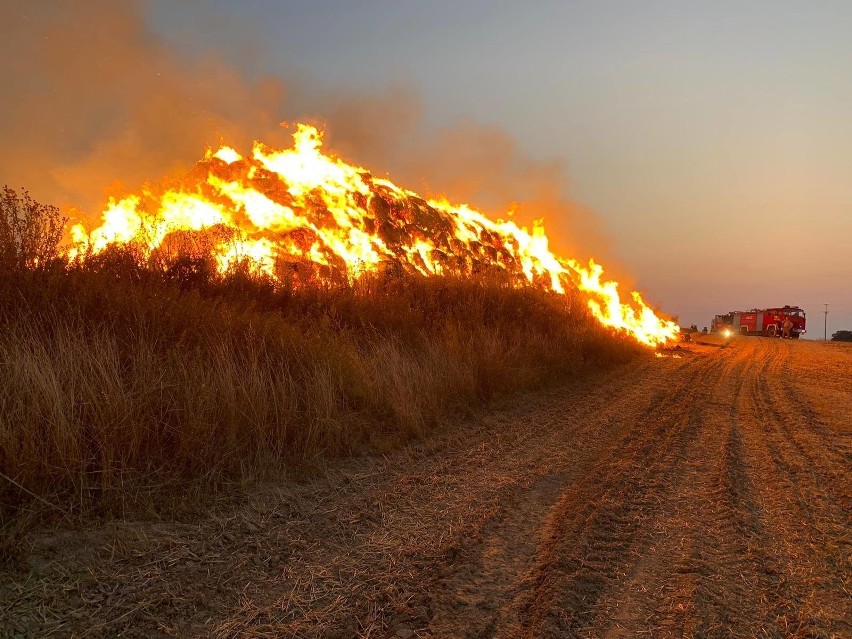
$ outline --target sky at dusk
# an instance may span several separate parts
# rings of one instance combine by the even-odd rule
[[[846,2],[449,2],[216,0],[183,2],[155,0],[139,8],[147,27],[179,56],[196,57],[210,51],[247,78],[282,77],[286,93],[345,94],[402,96],[416,106],[418,134],[432,140],[463,121],[502,132],[530,162],[564,173],[560,194],[593,217],[606,240],[601,251],[631,275],[649,300],[686,324],[708,325],[713,314],[734,309],[788,304],[801,305],[809,312],[809,338],[823,337],[823,303],[829,303],[828,332],[852,327],[852,3]],[[370,166],[378,173],[412,176],[412,162],[366,153],[362,159],[387,158],[388,166]],[[332,140],[337,121],[345,120],[347,109],[322,114]],[[453,197],[453,182],[441,183],[440,172],[432,172],[430,186]],[[545,219],[545,224],[570,234],[570,223],[586,224],[582,215],[575,221]],[[282,121],[303,115],[306,103],[275,115]],[[398,140],[407,157],[418,153],[405,139]],[[349,145],[345,158],[360,161],[357,146]],[[384,145],[394,143],[392,128]],[[226,77],[220,91],[230,91]]]

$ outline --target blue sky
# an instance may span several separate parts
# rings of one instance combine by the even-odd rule
[[[627,265],[647,295],[687,323],[707,324],[712,313],[733,308],[791,303],[805,305],[822,335],[822,302],[832,303],[828,331],[852,327],[852,264],[847,247],[852,235],[852,2],[333,2],[275,2],[268,0],[169,2],[159,0],[148,5],[151,24],[164,37],[191,52],[211,48],[249,74],[269,73],[300,78],[318,90],[383,90],[392,85],[405,87],[421,97],[424,126],[437,128],[465,118],[503,128],[533,157],[563,159],[570,180],[567,195],[597,213],[611,239],[614,258]]]

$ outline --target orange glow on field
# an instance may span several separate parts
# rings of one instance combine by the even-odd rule
[[[427,201],[385,179],[374,178],[365,170],[323,153],[321,133],[313,126],[298,124],[291,149],[276,150],[257,142],[247,157],[227,146],[210,152],[179,187],[110,200],[98,227],[88,232],[80,223],[71,228],[72,245],[68,259],[84,259],[113,245],[137,244],[148,257],[157,254],[172,233],[221,232],[210,249],[221,273],[241,265],[252,272],[281,280],[295,272],[321,280],[354,280],[361,275],[388,267],[425,275],[466,275],[499,270],[517,285],[532,285],[563,294],[571,286],[585,293],[590,311],[602,324],[627,333],[643,344],[655,346],[674,340],[679,330],[675,323],[657,316],[636,291],[622,297],[617,282],[605,279],[603,268],[592,260],[587,265],[552,253],[542,223],[538,223],[530,230],[511,221],[494,220],[466,205],[455,205],[444,199]]]

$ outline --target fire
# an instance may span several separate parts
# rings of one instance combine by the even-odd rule
[[[587,264],[554,255],[541,222],[530,230],[511,221],[495,221],[466,205],[454,205],[446,200],[427,200],[384,179],[374,178],[365,170],[323,153],[321,133],[313,126],[298,124],[292,149],[274,150],[257,141],[248,157],[227,146],[209,152],[179,186],[109,200],[100,225],[89,232],[79,223],[71,229],[72,244],[67,256],[71,261],[102,252],[112,245],[135,244],[149,257],[155,256],[174,233],[208,233],[213,239],[210,248],[219,270],[224,273],[240,265],[255,273],[281,280],[297,272],[322,280],[351,280],[389,266],[421,275],[468,274],[495,269],[502,272],[518,285],[534,285],[562,294],[571,286],[585,293],[590,311],[603,325],[628,333],[641,343],[654,347],[675,339],[679,329],[675,323],[658,316],[636,291],[623,299],[616,281],[604,279],[604,269],[592,260]]]

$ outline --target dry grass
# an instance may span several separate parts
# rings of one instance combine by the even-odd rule
[[[274,281],[251,276],[238,266],[227,276],[220,275],[202,237],[180,235],[150,257],[132,246],[90,255],[71,265],[57,255],[65,221],[55,209],[5,187],[0,194],[0,531],[6,533],[47,512],[76,518],[100,512],[127,514],[143,506],[148,509],[162,496],[206,493],[223,484],[241,484],[323,459],[373,449],[386,450],[406,439],[423,437],[442,420],[462,418],[493,400],[626,360],[642,349],[598,325],[579,298],[515,288],[491,273],[468,279],[404,277],[393,269],[351,282],[320,283],[295,267]]]
[[[128,256],[115,256],[111,261],[70,269],[8,270],[0,274],[0,458],[2,510],[6,516],[46,501],[65,513],[85,513],[97,508],[123,512],[176,485],[212,487],[224,482],[243,482],[305,460],[349,454],[423,435],[444,419],[461,417],[493,400],[621,361],[638,352],[636,346],[599,327],[578,300],[505,286],[494,281],[382,277],[366,279],[354,286],[281,288],[240,276],[192,283],[121,262]]]

